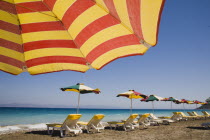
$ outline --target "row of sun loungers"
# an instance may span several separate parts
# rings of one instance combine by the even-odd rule
[[[187,120],[194,120],[201,119],[205,119],[210,117],[210,113],[209,115],[208,112],[204,111],[202,111],[203,115],[201,115],[197,114],[194,110],[193,112],[186,112],[190,115],[189,116],[185,115],[183,112],[173,112],[179,114],[180,114],[180,115],[184,121],[184,119]]]
[[[98,114],[94,115],[92,119],[88,122],[82,122],[78,121],[81,117],[83,115],[79,114],[72,114],[68,115],[64,122],[61,124],[47,124],[46,123],[47,127],[48,134],[53,134],[54,130],[55,129],[59,129],[61,137],[63,137],[68,134],[78,135],[84,131],[82,130],[86,130],[88,134],[90,132],[96,133],[94,132],[100,132],[100,130],[103,130],[105,126],[103,125],[101,121],[104,117],[104,115],[102,114]]]
[[[199,115],[195,112],[188,112],[189,116],[186,115],[182,112],[173,112],[173,116],[169,117],[163,117],[157,118],[154,114],[150,113],[148,113],[141,115],[136,114],[132,114],[125,120],[118,121],[102,122],[102,119],[106,116],[102,114],[97,114],[93,116],[91,120],[89,122],[85,122],[79,121],[82,115],[80,114],[72,114],[68,115],[64,122],[61,124],[47,124],[47,128],[48,134],[53,134],[54,130],[55,129],[56,129],[60,130],[60,134],[62,138],[68,134],[74,135],[78,135],[84,131],[88,133],[92,132],[93,133],[101,132],[102,129],[103,131],[105,127],[110,127],[110,129],[114,128],[115,129],[121,128],[126,131],[137,129],[146,128],[151,125],[169,124],[172,123],[179,121],[186,120],[184,121],[191,120],[206,118],[210,117],[210,113],[209,115],[208,112],[204,111],[201,112],[205,115]],[[205,127],[210,127],[210,121],[209,123],[206,123],[200,124]]]

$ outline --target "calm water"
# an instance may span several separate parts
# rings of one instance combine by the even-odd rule
[[[21,124],[29,124],[50,123],[55,123],[55,122],[59,123],[63,122],[67,115],[70,114],[74,114],[76,113],[76,109],[51,108],[18,108],[0,107],[0,126],[14,125]],[[128,109],[80,109],[78,114],[82,114],[80,121],[87,121],[91,119],[94,114],[104,114],[105,116],[106,117],[102,120],[105,121],[109,121],[126,119],[130,114],[130,110]],[[157,116],[171,116],[172,112],[179,111],[187,112],[188,111],[194,111],[192,110],[180,110],[172,109],[174,110],[168,109],[156,109],[155,108],[154,113]],[[133,113],[141,114],[148,113],[152,113],[153,111],[152,109],[133,109]],[[201,110],[194,110],[198,113],[202,115]]]

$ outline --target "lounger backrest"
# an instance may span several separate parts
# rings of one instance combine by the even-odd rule
[[[201,112],[205,115],[210,115],[207,111],[203,111]]]
[[[184,117],[184,116],[188,116],[186,115],[182,112],[177,112],[180,114]]]
[[[178,120],[182,119],[183,117],[187,117],[186,116],[184,113],[180,112],[173,112],[174,115],[173,115],[171,119]]]
[[[182,117],[178,114],[173,114],[171,118],[173,120],[177,120],[181,118]]]
[[[66,125],[70,128],[75,127],[78,121],[81,117],[83,115],[79,114],[69,114],[66,119],[63,123],[62,127],[64,127]]]
[[[90,121],[89,121],[87,125],[91,125],[98,126],[98,125],[102,119],[103,119],[105,115],[101,114],[98,114],[94,115]]]
[[[196,116],[196,114],[190,112],[186,112],[191,116]]]
[[[152,113],[150,113],[150,117],[153,119],[160,119],[158,118]]]
[[[179,112],[173,112],[174,116],[175,115],[179,114]]]
[[[133,123],[133,122],[136,118],[138,115],[139,114],[133,114],[129,116],[129,117],[125,122],[125,124],[128,124]]]
[[[207,111],[203,111],[206,112],[207,115],[210,115]]]
[[[192,113],[196,116],[202,116],[197,113],[197,112],[193,111]]]
[[[204,111],[201,112],[205,115],[209,115]]]
[[[140,117],[137,122],[140,123],[146,121],[146,119],[151,115],[148,113],[146,114],[140,115]]]
[[[177,114],[181,116],[181,117],[185,117],[186,115],[182,112],[175,112],[175,114]]]

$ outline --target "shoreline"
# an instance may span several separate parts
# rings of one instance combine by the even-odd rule
[[[9,134],[19,132],[26,131],[41,130],[45,130],[47,126],[46,127],[46,123],[40,123],[38,124],[24,124],[10,125],[0,126],[0,135]]]
[[[150,125],[148,129],[137,129],[133,131],[129,131],[127,132],[120,130],[111,130],[107,128],[103,131],[100,133],[91,134],[83,133],[78,136],[74,137],[68,136],[62,139],[67,139],[72,140],[70,139],[79,140],[83,139],[92,140],[99,140],[97,139],[104,140],[111,139],[116,140],[120,139],[121,140],[125,140],[129,139],[134,140],[140,140],[138,139],[145,140],[168,140],[166,139],[174,140],[181,139],[179,140],[194,139],[208,139],[210,136],[209,130],[202,127],[201,124],[205,122],[210,122],[210,118],[207,119],[182,121],[173,123],[169,125],[151,126]],[[47,134],[47,130],[43,128],[44,129],[32,129],[13,132],[5,134],[0,134],[0,140],[9,140],[13,139],[20,140],[25,139],[30,140],[37,139],[42,140],[61,139],[60,136],[59,135],[59,131],[55,131],[55,132],[52,136]]]

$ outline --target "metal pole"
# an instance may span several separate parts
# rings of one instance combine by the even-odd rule
[[[153,113],[154,115],[154,102],[152,101]]]
[[[172,100],[171,102],[171,110],[172,108]]]
[[[131,99],[131,104],[130,111],[132,115],[132,97]]]
[[[183,102],[183,108],[185,112],[185,107]]]
[[[78,103],[77,110],[76,114],[80,113],[79,112],[80,98],[80,94],[79,92],[78,99]]]

